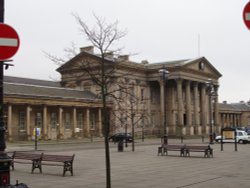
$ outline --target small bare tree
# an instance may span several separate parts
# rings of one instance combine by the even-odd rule
[[[115,64],[110,65],[110,64],[107,60],[107,56],[111,53],[119,53],[121,49],[119,48],[112,50],[111,49],[117,41],[118,41],[126,35],[126,31],[120,31],[118,28],[118,22],[116,21],[115,23],[109,24],[106,23],[105,19],[94,16],[96,20],[96,26],[91,29],[88,26],[78,15],[74,15],[80,27],[82,34],[86,36],[88,41],[96,48],[99,50],[100,54],[101,60],[98,67],[94,67],[86,62],[82,62],[85,63],[80,66],[91,78],[94,83],[99,86],[101,91],[102,103],[103,129],[105,141],[105,147],[106,169],[106,187],[111,188],[111,165],[110,161],[109,140],[110,124],[108,111],[107,104],[107,98],[109,95],[110,90],[109,87],[114,78]]]
[[[110,24],[106,23],[105,19],[98,17],[94,15],[96,22],[95,26],[93,28],[89,28],[87,24],[77,14],[73,14],[76,20],[80,27],[81,32],[91,44],[93,47],[99,51],[99,60],[94,62],[85,60],[79,61],[71,68],[81,70],[82,74],[74,75],[80,77],[84,76],[90,78],[95,85],[99,87],[100,96],[102,99],[102,120],[105,148],[106,174],[106,188],[111,188],[111,166],[110,159],[109,142],[110,122],[110,118],[109,110],[107,104],[107,100],[112,97],[117,101],[121,100],[114,94],[119,90],[123,90],[123,87],[114,87],[117,82],[118,77],[123,76],[115,74],[116,70],[117,64],[122,62],[112,58],[119,54],[122,48],[115,47],[116,43],[128,33],[124,29],[124,31],[118,29],[118,21]],[[67,54],[66,58],[62,58],[52,55],[48,53],[44,52],[45,54],[50,60],[58,65],[62,65],[70,59],[77,55],[74,44],[72,44],[71,48],[67,48],[64,50]]]
[[[118,102],[119,109],[118,109],[123,115],[124,116],[120,119],[122,124],[123,122],[124,124],[124,119],[129,120],[130,120],[131,129],[133,141],[132,142],[132,151],[135,151],[135,141],[134,143],[135,137],[135,127],[139,125],[144,119],[144,118],[148,116],[148,114],[146,114],[145,106],[142,107],[141,105],[143,105],[149,99],[145,98],[142,98],[136,95],[134,90],[134,86],[132,85],[133,86],[129,86],[126,88],[126,92],[122,92],[126,94],[126,97],[122,97],[122,100]],[[127,134],[127,127],[125,127],[125,131]]]

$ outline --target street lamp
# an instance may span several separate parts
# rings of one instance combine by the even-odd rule
[[[162,76],[163,82],[163,101],[164,117],[164,123],[163,121],[164,129],[164,139],[166,139],[164,142],[167,142],[167,128],[166,115],[166,92],[165,87],[166,89],[166,83],[169,73],[169,72],[165,67],[164,65],[163,69],[160,69],[159,71],[161,78]]]
[[[211,80],[213,79],[208,79],[208,81],[206,83],[208,93],[209,97],[209,143],[212,144],[213,144],[213,115],[212,102],[213,96],[215,96],[216,95],[213,81]]]

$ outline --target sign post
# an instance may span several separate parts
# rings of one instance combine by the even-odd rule
[[[248,2],[244,8],[243,13],[243,19],[246,26],[250,31],[250,2]]]
[[[3,101],[4,96],[3,89],[4,69],[4,62],[6,61],[14,55],[17,51],[19,47],[19,38],[15,30],[11,27],[5,24],[3,24],[4,20],[4,0],[0,0],[0,187],[5,187],[9,185],[10,185],[10,164],[11,160],[5,152],[6,147],[5,138],[5,129],[3,116],[4,114],[4,99]]]

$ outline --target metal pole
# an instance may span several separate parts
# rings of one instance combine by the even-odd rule
[[[0,61],[0,150],[1,154],[5,149],[6,147],[5,143],[5,139],[4,134],[5,136],[5,131],[3,117],[3,94],[3,71],[4,61]],[[0,0],[0,23],[4,23],[4,0]]]
[[[4,118],[3,120],[4,112],[4,92],[3,88],[4,70],[4,61],[0,61],[0,187],[10,184],[10,172],[9,167],[11,159],[8,156],[5,152],[6,146],[5,139],[5,135]],[[4,0],[0,0],[0,23],[4,23]]]

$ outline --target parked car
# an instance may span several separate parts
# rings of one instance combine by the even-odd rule
[[[250,135],[249,135],[244,131],[240,130],[236,130],[236,140],[238,143],[242,143],[245,144],[250,142]],[[216,136],[215,141],[217,142],[221,142],[222,139],[223,139],[223,144],[224,143],[232,143],[236,141],[233,138],[222,138],[223,137],[220,135],[218,136]]]
[[[130,143],[133,141],[132,135],[128,133],[117,133],[109,137],[109,140],[115,143],[120,141],[121,140],[125,142]]]
[[[246,131],[249,136],[250,134],[250,128],[248,127],[244,129],[246,130],[244,131]]]

